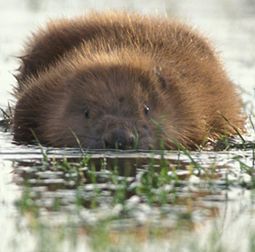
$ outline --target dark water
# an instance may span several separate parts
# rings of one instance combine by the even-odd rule
[[[202,249],[213,243],[212,232],[217,233],[218,241],[224,245],[223,251],[249,251],[251,238],[250,233],[254,232],[254,193],[250,188],[252,184],[252,174],[245,172],[240,164],[244,163],[247,167],[254,168],[254,151],[250,148],[246,150],[232,150],[216,152],[209,151],[186,153],[168,152],[163,155],[168,161],[169,177],[177,167],[176,173],[180,181],[175,187],[175,194],[171,193],[163,207],[146,204],[132,189],[148,169],[148,165],[153,157],[155,170],[159,166],[162,152],[156,154],[137,152],[122,153],[104,152],[90,153],[95,168],[104,165],[102,171],[95,171],[96,183],[88,175],[89,165],[80,171],[87,183],[80,183],[80,174],[75,170],[68,172],[62,169],[58,169],[51,163],[47,166],[41,163],[43,149],[32,146],[17,146],[12,144],[11,133],[0,127],[0,228],[1,242],[0,251],[39,251],[40,242],[49,241],[31,230],[31,218],[20,215],[15,204],[22,198],[24,188],[29,183],[32,197],[39,209],[42,222],[56,225],[67,222],[67,216],[71,217],[76,226],[89,226],[111,217],[120,216],[123,206],[116,203],[112,209],[113,193],[116,189],[111,179],[112,171],[117,158],[120,179],[124,177],[131,186],[126,203],[128,210],[125,216],[111,223],[111,231],[114,237],[119,236],[129,237],[128,230],[137,234],[142,251],[170,251],[176,247],[184,250],[188,243],[183,242],[188,237],[187,241],[195,241]],[[255,2],[251,0],[214,0],[204,1],[200,0],[186,1],[101,1],[40,1],[33,0],[21,1],[0,1],[0,107],[6,107],[9,102],[14,102],[10,94],[15,81],[12,74],[18,65],[16,57],[22,49],[22,44],[29,33],[50,18],[61,16],[70,16],[85,13],[92,9],[102,10],[115,8],[177,17],[193,25],[211,38],[220,54],[227,70],[234,82],[238,85],[245,104],[245,110],[254,122],[255,54],[254,46],[255,30]],[[79,150],[67,149],[47,149],[47,155],[52,160],[62,160],[65,156],[74,166],[81,155]],[[83,232],[79,232],[75,251],[89,251],[88,243]],[[83,208],[80,212],[80,218],[73,216],[76,205],[77,187],[82,184],[78,192],[83,196]],[[149,226],[165,234],[152,241],[146,229]],[[243,137],[247,140],[255,142],[255,134],[251,124],[247,121],[247,134]],[[91,209],[95,183],[100,190],[100,195],[97,195],[98,207]],[[187,235],[173,235],[173,231],[180,223]],[[190,173],[192,162],[198,163],[204,169]],[[170,183],[164,190],[171,192],[174,186]],[[72,251],[62,241],[64,247],[59,251]],[[60,210],[55,210],[58,201]],[[209,182],[205,177],[211,176]],[[214,168],[214,173],[209,172]]]

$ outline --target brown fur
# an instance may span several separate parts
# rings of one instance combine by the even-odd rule
[[[15,91],[17,101],[14,117],[14,139],[19,142],[32,142],[35,134],[41,143],[52,146],[75,146],[79,144],[87,148],[115,147],[126,148],[138,147],[143,149],[158,148],[163,140],[165,148],[176,148],[176,142],[191,147],[203,143],[209,138],[216,138],[222,135],[232,135],[236,133],[234,128],[243,129],[244,120],[241,114],[241,104],[233,85],[227,76],[213,49],[206,39],[191,28],[172,20],[120,13],[91,14],[91,15],[70,20],[66,19],[50,22],[47,27],[34,34],[27,45],[18,76],[18,85]]]

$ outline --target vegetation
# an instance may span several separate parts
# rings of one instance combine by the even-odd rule
[[[217,164],[217,160],[211,162],[208,166],[201,163],[186,149],[179,150],[176,154],[178,158],[174,161],[166,158],[163,151],[156,159],[153,154],[141,164],[140,160],[125,160],[106,158],[96,159],[91,155],[85,155],[79,159],[58,159],[50,158],[43,148],[43,160],[38,163],[22,163],[22,166],[33,167],[32,171],[22,173],[23,181],[23,194],[17,204],[21,214],[29,217],[29,225],[38,239],[36,251],[63,251],[63,244],[68,244],[69,251],[79,251],[79,245],[86,240],[85,244],[93,251],[141,251],[148,242],[152,248],[154,242],[158,245],[170,236],[174,243],[164,251],[184,251],[186,247],[190,251],[226,251],[218,233],[212,230],[208,235],[209,250],[199,243],[199,238],[192,239],[196,225],[202,225],[195,221],[197,208],[201,210],[203,218],[200,223],[210,220],[213,224],[214,208],[199,206],[201,198],[219,193],[219,190],[231,191],[235,188],[242,188],[251,189],[255,188],[254,177],[254,158],[245,163],[241,157],[236,155],[231,158],[239,171],[232,170],[228,165],[222,167]],[[56,224],[54,220],[50,224],[46,221],[45,216],[51,216],[54,212],[59,214],[64,213],[66,220],[61,224]],[[73,193],[69,200],[58,192],[67,190]],[[42,193],[35,190],[39,186],[46,186],[46,191]],[[190,231],[192,235],[189,239],[185,238]],[[52,192],[50,198],[46,196],[48,192]],[[251,251],[254,246],[251,239]],[[43,177],[47,172],[49,176]],[[52,181],[48,180],[52,175]],[[184,239],[184,245],[180,240]],[[47,247],[41,245],[47,243]],[[251,233],[251,237],[255,236]]]

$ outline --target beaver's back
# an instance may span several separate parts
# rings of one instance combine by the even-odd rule
[[[85,44],[89,42],[89,47],[93,52],[93,44],[97,51],[101,49],[115,50],[119,48],[127,47],[136,48],[140,50],[149,52],[161,61],[165,58],[166,61],[170,61],[175,64],[192,61],[194,65],[194,57],[203,58],[205,54],[209,57],[214,58],[212,50],[205,39],[194,32],[191,28],[172,20],[142,16],[135,14],[130,15],[126,13],[113,13],[102,14],[94,13],[88,16],[74,19],[62,19],[50,22],[46,28],[41,29],[30,38],[24,51],[24,55],[21,56],[22,62],[18,75],[19,91],[21,90],[26,78],[32,75],[36,75],[43,70],[56,62],[75,48],[79,48],[81,43]]]

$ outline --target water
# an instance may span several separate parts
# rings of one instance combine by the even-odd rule
[[[138,243],[140,250],[149,251],[178,251],[198,246],[202,248],[213,246],[223,246],[223,251],[252,251],[251,241],[254,237],[254,197],[252,187],[252,175],[244,171],[240,165],[242,161],[247,167],[254,168],[254,154],[252,150],[207,151],[191,153],[191,157],[185,153],[167,152],[164,156],[168,161],[169,177],[177,166],[177,175],[180,180],[178,185],[168,184],[165,189],[169,194],[165,204],[147,204],[145,200],[133,190],[149,168],[149,164],[152,157],[152,153],[135,152],[123,153],[103,152],[91,153],[93,166],[89,165],[80,170],[67,171],[54,166],[54,161],[65,157],[75,165],[77,160],[81,155],[80,150],[66,149],[52,149],[44,150],[30,146],[17,146],[12,143],[11,133],[0,128],[0,221],[2,242],[0,246],[0,251],[63,251],[89,251],[93,247],[96,252],[104,237],[102,229],[99,236],[100,240],[97,245],[97,237],[93,232],[89,233],[90,228],[110,218],[116,219],[109,223],[108,230],[114,245],[126,241],[125,246]],[[0,107],[6,107],[9,102],[14,102],[10,93],[15,82],[12,74],[19,65],[15,56],[19,55],[27,36],[50,18],[65,16],[79,15],[90,10],[121,9],[146,13],[173,16],[195,26],[213,41],[231,78],[240,88],[240,92],[246,105],[245,110],[254,114],[255,64],[254,40],[255,36],[255,3],[251,0],[214,0],[204,1],[200,0],[184,1],[155,0],[139,1],[88,1],[41,1],[29,0],[23,1],[12,0],[0,3],[0,86]],[[112,203],[117,188],[112,179],[112,168],[116,160],[118,156],[119,179],[125,178],[128,184],[129,194],[125,202],[126,209],[123,216],[123,205]],[[40,215],[37,219],[29,214],[21,214],[16,204],[24,199],[24,189],[30,184],[30,195],[39,210]],[[255,138],[254,131],[249,123],[247,123],[248,131],[244,138],[254,142]],[[47,165],[41,163],[42,151],[47,151],[48,158],[54,160]],[[192,160],[203,167],[202,174],[197,174],[200,169],[190,172]],[[104,163],[104,169],[89,176],[89,167],[100,167]],[[77,217],[77,187],[81,197],[82,206]],[[154,156],[156,171],[160,163],[162,152]],[[61,225],[65,227],[62,241],[58,236]],[[153,191],[154,195],[160,195],[160,186]],[[36,224],[35,220],[46,225],[46,228]],[[100,193],[95,197],[95,184]],[[210,174],[212,167],[216,169],[214,173]],[[160,234],[152,235],[151,230]],[[98,207],[90,208],[95,203]],[[93,175],[97,180],[93,182]],[[71,246],[76,243],[75,249]],[[209,176],[210,180],[204,179]]]

